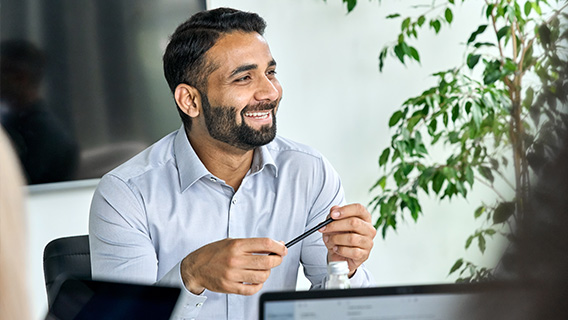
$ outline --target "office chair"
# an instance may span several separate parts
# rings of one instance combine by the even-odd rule
[[[55,297],[57,288],[52,287],[55,281],[59,276],[73,277],[79,279],[91,279],[91,275],[90,252],[88,235],[81,235],[54,239],[49,242],[44,249],[43,261],[44,275],[49,305],[50,307]]]

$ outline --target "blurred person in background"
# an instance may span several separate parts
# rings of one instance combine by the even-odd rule
[[[503,258],[503,265],[508,277],[517,281],[528,290],[524,298],[515,301],[515,305],[524,312],[513,318],[514,313],[502,312],[492,319],[568,319],[568,262],[568,165],[566,161],[568,157],[568,135],[565,134],[558,153],[553,159],[543,167],[532,190],[533,196],[528,202],[528,213],[519,226],[510,248]]]
[[[46,60],[42,51],[30,42],[24,40],[17,39],[3,41],[0,45],[0,121],[13,144],[22,165],[28,184],[48,183],[68,180],[73,178],[79,159],[78,146],[72,137],[46,105],[42,97],[40,88],[45,71]]]

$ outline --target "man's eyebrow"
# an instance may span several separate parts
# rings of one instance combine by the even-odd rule
[[[250,70],[257,69],[259,65],[255,64],[246,64],[248,65],[243,65],[238,67],[231,72],[230,77],[232,77],[242,72],[244,72]]]
[[[246,64],[248,65],[243,65],[238,67],[231,72],[230,77],[232,77],[242,72],[243,72],[256,69],[258,68],[258,65],[256,64]],[[276,62],[273,58],[268,64],[268,67],[276,66]]]

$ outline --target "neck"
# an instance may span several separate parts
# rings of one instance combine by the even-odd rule
[[[201,161],[210,172],[217,177],[223,180],[236,191],[239,187],[251,166],[254,152],[254,150],[250,150],[246,151],[226,144],[222,142],[215,140],[208,136],[200,135],[194,129],[188,133],[186,129],[186,134],[190,142],[192,147]]]

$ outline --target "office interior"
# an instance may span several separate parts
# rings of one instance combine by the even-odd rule
[[[274,0],[208,0],[207,8],[226,6],[259,13],[268,23],[265,37],[278,64],[278,77],[284,89],[284,97],[278,112],[278,134],[314,147],[327,157],[342,177],[347,202],[369,203],[373,196],[369,189],[379,177],[378,160],[379,152],[390,143],[389,117],[407,98],[418,94],[434,82],[431,73],[463,63],[462,48],[465,34],[476,28],[482,19],[481,2],[469,1],[459,6],[452,27],[444,29],[439,37],[426,30],[417,45],[421,48],[421,64],[412,62],[404,66],[393,59],[389,60],[383,72],[379,72],[378,54],[384,44],[395,40],[400,21],[386,19],[387,14],[409,10],[403,1],[358,1],[357,7],[349,15],[341,0]],[[490,266],[495,265],[506,243],[494,241],[483,256],[475,248],[465,251],[465,240],[478,227],[473,212],[481,199],[490,202],[496,195],[480,186],[468,195],[468,200],[454,199],[447,203],[424,197],[423,214],[416,223],[409,217],[400,223],[396,232],[389,231],[384,239],[378,234],[371,256],[366,264],[373,274],[379,286],[410,284],[453,283],[457,276],[448,274],[453,262],[461,256]],[[28,227],[28,272],[34,319],[40,319],[45,315],[47,304],[42,265],[42,255],[45,245],[53,239],[66,236],[87,234],[90,201],[98,181],[96,176],[72,181],[27,185],[26,211]],[[132,77],[123,81],[134,81],[130,90],[147,90],[148,100],[132,100],[133,104],[155,106],[153,127],[137,127],[138,131],[150,130],[165,134],[178,128],[181,124],[161,72],[161,53],[173,28],[182,21],[175,9],[183,5],[184,0],[160,0],[156,1],[142,1],[130,8],[134,16],[143,15],[152,9],[159,9],[162,16],[175,12],[178,21],[157,21],[141,18],[137,20],[153,24],[139,28],[139,50],[148,50],[150,54],[138,55],[130,47],[128,53],[139,58],[140,77]],[[91,99],[87,104],[94,108],[103,107],[107,101],[77,90],[71,103],[79,104]],[[40,39],[38,22],[29,21],[28,26],[20,35],[32,40]],[[303,290],[309,288],[309,282],[300,275],[297,288]],[[37,2],[29,1],[24,10],[38,10]],[[94,112],[88,122],[95,127],[100,120]],[[169,121],[178,122],[174,127],[163,128],[158,125]],[[150,43],[144,42],[145,34],[157,41]],[[118,134],[129,135],[114,126]],[[68,17],[70,22],[79,23],[78,19]],[[130,145],[134,151],[144,146]]]

